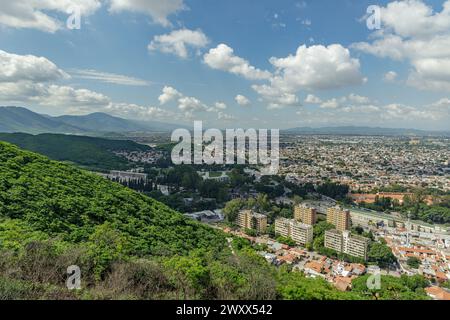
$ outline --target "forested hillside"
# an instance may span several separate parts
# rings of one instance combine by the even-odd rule
[[[0,299],[227,299],[364,299],[384,296],[382,292],[376,295],[361,285],[353,292],[339,292],[323,280],[305,279],[301,273],[290,272],[288,268],[278,269],[267,264],[243,239],[232,240],[233,254],[223,233],[188,219],[160,203],[117,184],[69,165],[53,161],[43,156],[20,149],[12,145],[0,141]],[[390,280],[386,278],[383,290],[399,299],[425,298],[423,291],[424,282],[396,280],[394,289],[389,284]],[[81,267],[82,290],[70,291],[65,287],[66,270],[71,264]]]
[[[54,160],[65,161],[72,162],[90,169],[108,170],[115,169],[128,169],[128,162],[125,158],[115,155],[113,151],[145,151],[150,150],[150,147],[127,140],[113,140],[83,136],[55,134],[45,134],[33,135],[22,133],[0,133],[0,141],[5,141],[16,145],[23,149],[39,153],[45,155]]]
[[[0,132],[6,132],[10,133],[17,132],[21,132],[33,134],[46,133],[71,134],[87,134],[94,135],[103,134],[109,132],[119,133],[142,132],[170,132],[180,127],[177,125],[164,123],[156,121],[140,121],[120,118],[104,113],[95,113],[84,115],[66,115],[55,117],[34,112],[26,108],[10,106],[6,107],[0,106]]]
[[[25,132],[34,134],[50,132],[55,133],[81,133],[84,131],[77,127],[61,122],[57,120],[31,111],[25,108],[19,107],[0,107],[0,132]]]

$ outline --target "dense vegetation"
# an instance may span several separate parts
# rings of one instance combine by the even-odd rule
[[[365,275],[352,281],[353,288],[352,292],[359,294],[361,296],[365,296],[368,298],[380,300],[396,300],[400,299],[411,300],[426,300],[428,298],[424,290],[429,284],[428,280],[421,276],[420,275],[410,276],[403,275],[399,278],[391,276],[381,276],[379,283],[381,288],[368,289],[367,282],[370,275]]]
[[[201,176],[197,173],[198,168],[191,165],[180,165],[162,169],[150,169],[146,166],[146,172],[148,175],[148,179],[155,183],[155,185],[166,185],[170,190],[170,195],[164,195],[160,192],[156,190],[147,194],[153,198],[181,212],[190,212],[215,209],[229,199],[229,187],[227,183],[223,183],[213,180],[203,180]],[[193,199],[189,202],[186,202],[185,199]]]
[[[51,237],[57,237],[65,242],[74,243],[93,241],[93,238],[112,235],[125,244],[120,249],[128,254],[136,256],[185,254],[195,248],[220,249],[224,240],[221,235],[202,225],[186,219],[180,214],[157,202],[152,199],[92,174],[84,172],[72,166],[52,161],[42,156],[20,150],[10,145],[0,143],[0,217],[9,219],[9,223],[20,221],[20,225],[27,225],[34,231],[44,233]]]
[[[52,133],[74,133],[79,134],[83,132],[83,130],[66,123],[61,122],[54,118],[36,113],[21,107],[0,107],[0,132],[24,132],[34,134],[51,132]]]
[[[408,266],[414,269],[418,269],[419,268],[421,263],[420,259],[419,259],[416,257],[409,257],[407,261]]]
[[[420,220],[428,223],[445,224],[450,223],[450,194],[441,192],[434,194],[432,190],[418,189],[413,191],[411,196],[405,196],[403,204],[400,204],[398,200],[393,200],[390,198],[380,197],[376,197],[374,203],[366,204],[362,202],[361,206],[373,210],[383,212],[397,211],[402,213],[404,217],[410,216],[411,219],[416,220]],[[425,198],[431,194],[435,203],[431,205],[425,204]]]
[[[436,202],[432,205],[428,205],[424,203],[425,195],[425,190],[416,190],[411,197],[405,197],[403,206],[401,206],[400,210],[405,217],[410,213],[411,219],[415,219],[424,221],[429,223],[446,224],[450,224],[450,193],[439,197]]]
[[[344,200],[347,196],[350,190],[348,185],[343,185],[335,183],[329,182],[327,182],[322,184],[317,187],[317,192],[321,194],[332,198],[338,200]]]
[[[55,134],[45,134],[33,135],[22,133],[0,133],[0,140],[8,142],[16,145],[23,149],[39,153],[45,155],[54,160],[72,162],[90,169],[105,170],[117,169],[116,170],[126,169],[129,167],[128,162],[125,158],[115,155],[114,151],[149,151],[150,147],[126,140],[110,140],[106,139],[82,136]]]
[[[323,280],[306,279],[301,273],[292,272],[287,268],[276,269],[258,255],[244,239],[234,239],[229,248],[225,236],[221,232],[187,219],[164,205],[120,185],[66,164],[60,163],[5,143],[0,143],[0,299],[217,299],[373,299],[361,289],[346,293],[339,292]],[[66,270],[69,265],[78,265],[82,271],[82,290],[70,291],[65,288]],[[404,287],[398,287],[397,299],[423,297],[418,290],[413,296],[409,290],[403,296]],[[259,205],[263,206],[268,201],[260,198]]]

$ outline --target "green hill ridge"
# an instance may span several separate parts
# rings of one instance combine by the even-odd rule
[[[0,141],[6,141],[26,150],[36,152],[44,155],[54,160],[72,162],[84,167],[91,169],[105,170],[120,169],[128,169],[128,161],[124,158],[114,154],[115,151],[150,151],[150,147],[127,140],[112,140],[100,138],[83,136],[56,134],[44,134],[34,135],[23,133],[0,133]]]
[[[84,115],[66,115],[55,117],[36,113],[24,107],[4,106],[0,106],[0,132],[5,132],[9,133],[16,132],[21,132],[33,134],[46,133],[73,134],[97,135],[112,132],[118,133],[137,132],[165,132],[172,131],[180,127],[179,125],[169,124],[157,121],[145,120],[134,120],[121,118],[104,113],[95,113]]]
[[[148,197],[130,190],[96,175],[85,172],[72,166],[50,160],[46,157],[22,150],[8,144],[0,142],[0,217],[22,220],[35,230],[47,233],[51,236],[61,236],[63,240],[71,242],[86,241],[95,230],[96,226],[107,223],[126,237],[131,254],[140,256],[153,254],[170,255],[187,252],[198,247],[220,246],[224,239],[214,230],[185,218],[180,214]]]
[[[0,107],[0,132],[25,132],[34,134],[47,132],[70,133],[82,133],[83,130],[72,125],[63,123],[50,117],[48,117],[33,112],[23,107]]]

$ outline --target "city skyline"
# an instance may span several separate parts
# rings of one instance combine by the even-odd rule
[[[120,0],[103,1],[95,0],[50,2],[44,0],[39,6],[30,1],[20,0],[13,3],[1,0],[0,19],[0,105],[24,106],[36,112],[53,115],[105,112],[125,118],[187,124],[201,119],[210,127],[261,127],[285,129],[299,127],[360,126],[449,130],[450,116],[450,53],[447,48],[450,41],[450,1],[381,1],[374,3],[367,1],[286,1],[279,3],[271,1],[209,2],[187,0],[151,1]],[[367,7],[377,4],[380,8],[381,30],[370,30],[367,25]],[[80,29],[68,29],[65,22],[77,13],[77,7],[81,12]]]

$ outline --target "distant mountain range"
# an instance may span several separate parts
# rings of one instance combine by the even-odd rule
[[[142,121],[125,119],[104,113],[94,113],[80,116],[66,115],[55,117],[36,113],[22,107],[0,107],[0,132],[9,133],[19,132],[33,134],[51,133],[101,136],[110,133],[153,132],[169,132],[174,130],[183,126],[155,121]],[[285,134],[323,135],[377,135],[400,136],[450,136],[450,131],[440,131],[394,128],[366,127],[358,126],[344,126],[340,127],[325,127],[319,128],[303,127],[293,128],[280,131]]]
[[[181,126],[178,125],[168,124],[155,121],[139,121],[120,118],[103,113],[95,113],[79,116],[69,116],[69,115],[54,117],[39,114],[22,107],[0,107],[0,132],[11,133],[18,132],[34,134],[47,133],[76,134],[86,134],[112,132],[122,133],[125,132],[162,132],[171,131]]]
[[[450,136],[450,131],[441,131],[421,130],[415,129],[393,128],[370,127],[348,126],[344,126],[342,127],[325,127],[319,128],[301,127],[284,130],[282,130],[282,133],[287,134],[322,135],[364,135],[368,136],[372,135],[389,136]]]

